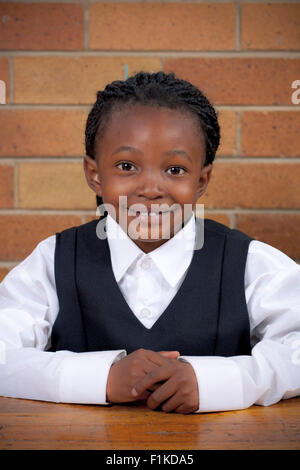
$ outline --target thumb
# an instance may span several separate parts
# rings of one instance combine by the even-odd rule
[[[180,355],[181,354],[177,351],[159,351],[158,353],[163,356],[171,359],[177,359]]]

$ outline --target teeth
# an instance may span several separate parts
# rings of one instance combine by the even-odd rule
[[[148,216],[146,217],[151,216],[157,216],[160,214],[153,212],[148,212],[150,213],[146,212],[136,213],[131,213],[129,212],[130,215],[139,215],[144,217]]]
[[[157,216],[160,215],[152,212],[148,213],[146,213],[148,212],[144,213],[146,212],[139,214],[144,217],[149,216]]]
[[[145,217],[153,216],[151,217],[157,217],[161,214],[162,214],[161,212],[157,213],[153,212],[131,212],[130,210],[128,211],[129,215],[135,215]]]

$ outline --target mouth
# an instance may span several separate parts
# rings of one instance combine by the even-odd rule
[[[148,219],[152,220],[160,219],[168,214],[172,213],[171,212],[170,210],[166,211],[150,211],[146,212],[137,211],[133,211],[129,208],[128,210],[127,208],[128,215],[131,216],[138,217],[142,219]]]

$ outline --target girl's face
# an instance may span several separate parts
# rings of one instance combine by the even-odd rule
[[[205,192],[212,170],[212,164],[202,168],[205,157],[205,141],[198,128],[196,118],[191,114],[167,108],[142,105],[126,106],[113,112],[99,141],[95,140],[95,160],[85,156],[84,167],[88,184],[104,202],[113,206],[115,214],[111,212],[108,205],[108,211],[142,250],[148,253],[164,243],[176,233],[190,217],[195,204],[201,195]],[[124,204],[119,200],[119,196],[126,196]],[[153,215],[158,212],[163,212],[159,215]]]

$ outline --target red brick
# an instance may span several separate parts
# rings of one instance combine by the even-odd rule
[[[0,165],[0,208],[12,208],[14,205],[14,167],[11,165]]]
[[[2,282],[2,281],[6,275],[7,275],[10,270],[9,268],[0,268],[0,282]]]
[[[7,3],[0,3],[0,16],[1,20],[0,39],[1,49],[20,50],[74,50],[83,48],[83,5],[73,4],[45,3],[41,4],[35,3]]]
[[[220,129],[220,136],[221,134],[220,142],[220,146],[217,152],[217,156],[233,156],[237,154],[236,144],[237,122],[237,113],[233,111],[225,110],[219,110],[218,113],[218,118]]]
[[[19,163],[19,192],[19,207],[23,208],[44,209],[71,209],[78,210],[87,209],[89,210],[96,209],[96,195],[87,184],[83,167],[83,162],[74,162],[66,163],[60,162],[56,163],[52,162],[48,163],[28,163]]]
[[[299,132],[300,126],[300,112],[285,111],[263,112],[247,112],[242,113],[242,151],[245,156],[269,156],[292,157],[300,156],[300,136]]]
[[[263,162],[259,163],[239,162],[224,162],[219,160],[215,163],[211,179],[206,192],[197,202],[205,204],[205,210],[225,208],[237,209],[242,208],[259,208],[298,209],[300,205],[300,164],[296,163],[285,163],[281,162],[275,163]]]
[[[22,110],[6,110],[0,108],[0,156],[14,157],[23,156],[80,156],[85,153],[84,146],[84,136],[86,120],[88,111],[80,110],[44,110],[38,109],[34,110],[30,109]]]
[[[5,260],[20,260],[29,255],[39,242],[51,235],[55,235],[56,232],[61,231],[69,227],[82,224],[81,217],[69,215],[29,215],[19,214],[17,215],[0,215],[0,223],[1,227],[0,236],[0,259]]]
[[[300,214],[294,214],[239,214],[237,217],[237,228],[242,231],[248,234],[254,238],[265,243],[269,244],[283,252],[293,259],[300,259]]]
[[[5,86],[5,92],[6,90],[5,97],[5,103],[9,103],[9,66],[8,59],[3,57],[0,57],[0,80],[4,82]],[[3,104],[2,97],[2,89],[1,87],[0,106]]]
[[[235,7],[234,3],[210,4],[195,4],[187,2],[182,3],[151,3],[144,2],[116,3],[101,2],[90,5],[90,47],[94,49],[109,50],[174,50],[178,51],[187,50],[235,50]]]
[[[180,78],[186,79],[200,88],[215,105],[292,105],[291,98],[293,90],[291,87],[292,82],[299,78],[300,68],[300,59],[280,58],[267,58],[188,58],[166,59],[164,69],[167,73],[173,71]]]
[[[98,220],[99,218],[99,217],[96,213],[93,215],[90,214],[86,215],[85,220],[86,218],[86,223],[87,223],[94,220]]]
[[[128,64],[128,71],[130,75],[141,70],[150,71],[158,71],[162,68],[160,58],[114,56],[108,57],[81,56],[77,57],[39,57],[15,57],[14,62],[14,75],[15,79],[14,94],[16,103],[69,104],[90,104],[95,102],[97,91],[104,89],[107,83],[125,78],[125,64]]]
[[[254,50],[282,50],[286,49],[293,50],[299,50],[300,46],[300,5],[293,3],[266,3],[264,4],[254,3],[252,4],[243,4],[241,7],[241,44],[243,49]]]
[[[225,214],[219,213],[210,212],[205,210],[205,215],[204,213],[205,219],[211,219],[215,221],[225,225],[229,227],[231,226],[229,216]]]

